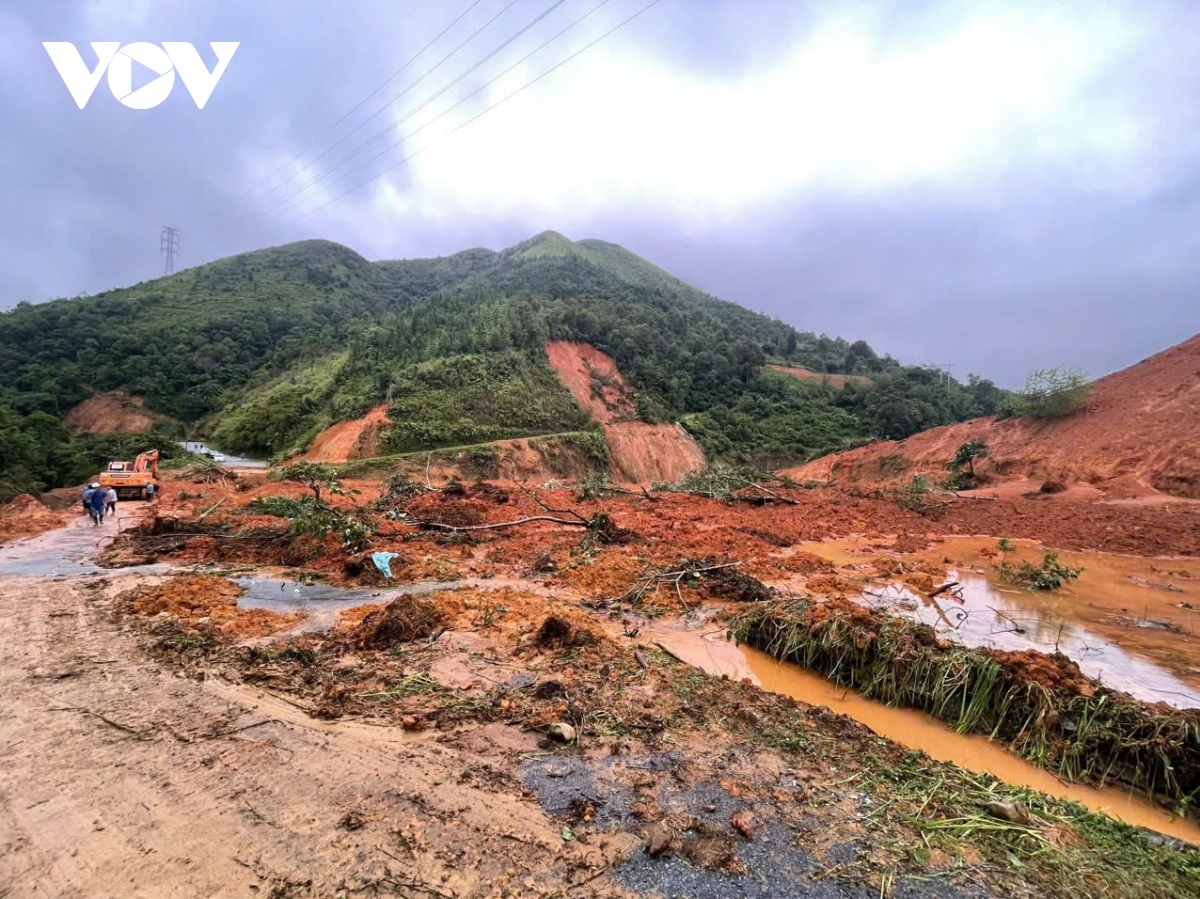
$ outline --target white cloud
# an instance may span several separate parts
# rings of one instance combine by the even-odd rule
[[[983,8],[915,36],[890,41],[877,21],[852,13],[828,18],[795,40],[788,51],[733,75],[718,77],[671,65],[644,46],[633,48],[618,34],[452,137],[449,129],[531,79],[568,51],[556,45],[488,89],[475,105],[461,107],[414,138],[406,151],[428,146],[372,203],[383,210],[440,219],[466,214],[513,217],[568,227],[604,212],[634,207],[668,213],[686,228],[742,216],[785,196],[862,194],[915,185],[984,198],[1007,172],[1032,167],[1103,180],[1134,166],[1148,138],[1123,99],[1095,94],[1096,81],[1143,40],[1145,34],[1113,8],[1090,14],[1087,7],[1026,12]],[[455,101],[449,97],[401,129],[406,134]],[[362,179],[356,175],[324,199]],[[592,39],[580,33],[572,47]]]

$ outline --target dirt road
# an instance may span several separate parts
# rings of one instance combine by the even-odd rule
[[[122,579],[54,581],[5,578],[0,584],[0,694],[6,698],[0,718],[0,896],[275,896],[392,893],[407,895],[539,895],[539,882],[549,875],[561,886],[575,848],[564,845],[557,827],[517,790],[492,790],[496,763],[528,740],[504,727],[479,739],[457,739],[454,748],[392,728],[314,721],[281,700],[236,685],[190,682],[147,663],[136,639],[108,614]]]

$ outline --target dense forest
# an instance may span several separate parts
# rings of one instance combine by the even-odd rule
[[[921,429],[995,411],[1004,396],[992,383],[972,377],[965,386],[931,369],[904,367],[866,345],[805,332],[700,292],[615,244],[592,240],[573,242],[549,232],[498,253],[478,248],[440,259],[369,262],[349,249],[326,241],[308,241],[236,256],[121,290],[15,309],[0,316],[0,497],[78,481],[103,447],[67,432],[59,420],[72,407],[96,392],[125,387],[148,405],[231,451],[274,456],[302,448],[325,426],[388,401],[394,426],[383,435],[385,447],[396,452],[588,427],[588,423],[548,365],[543,346],[549,338],[585,341],[612,355],[636,393],[637,410],[644,420],[682,419],[712,456],[780,465],[873,436],[902,437]],[[803,366],[817,372],[866,375],[869,380],[834,389],[818,381],[802,382],[764,367],[767,362]]]

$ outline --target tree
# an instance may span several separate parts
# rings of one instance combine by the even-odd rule
[[[317,504],[322,505],[321,491],[323,488],[328,489],[330,493],[339,494],[343,492],[339,483],[337,469],[324,464],[308,462],[300,462],[288,466],[282,470],[282,479],[288,481],[299,483],[312,490]]]
[[[953,471],[960,471],[963,465],[967,465],[970,478],[975,479],[974,462],[975,458],[987,458],[989,453],[988,445],[984,441],[972,440],[960,446],[952,460],[946,466]]]

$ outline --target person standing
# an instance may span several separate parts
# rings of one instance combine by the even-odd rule
[[[90,513],[90,499],[94,491],[98,486],[97,482],[87,485],[85,485],[82,496],[83,513],[86,515]]]
[[[93,490],[89,499],[89,510],[95,527],[103,523],[105,508],[107,500],[107,496],[106,491],[101,489],[97,485]]]
[[[110,515],[115,515],[118,497],[114,487],[110,486],[106,492],[105,514]]]

